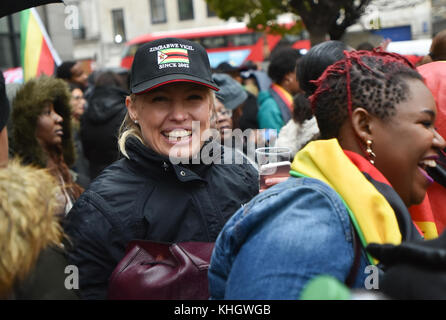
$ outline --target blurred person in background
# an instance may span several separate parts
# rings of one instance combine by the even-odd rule
[[[216,103],[215,107],[216,115],[216,127],[220,132],[222,144],[225,136],[225,129],[231,129],[226,133],[231,134],[233,129],[238,127],[234,127],[234,123],[239,119],[242,112],[243,105],[248,97],[247,93],[239,83],[227,74],[221,73],[214,73],[212,76],[213,81],[215,82],[219,90],[216,94]]]
[[[296,78],[296,64],[301,55],[298,50],[290,47],[282,47],[274,50],[271,56],[271,62],[268,68],[268,75],[273,82],[269,90],[260,92],[258,96],[258,104],[259,108],[257,118],[260,129],[267,128],[279,130],[292,118],[293,96],[301,91],[299,84]]]
[[[72,110],[72,120],[76,127],[79,129],[80,121],[83,114],[84,114],[86,101],[83,94],[81,87],[77,84],[70,84],[69,86],[71,93],[70,103]]]
[[[431,168],[430,172],[435,180],[429,188],[425,199],[422,204],[409,208],[413,218],[419,225],[427,239],[435,239],[445,229],[446,223],[446,216],[444,212],[444,205],[446,182],[446,163],[445,150],[439,151],[439,157],[436,168]],[[419,71],[425,79],[426,84],[434,95],[437,105],[438,112],[436,124],[439,133],[445,138],[446,132],[445,122],[446,116],[444,92],[446,88],[444,80],[445,74],[444,64],[446,64],[446,29],[436,34],[432,41],[429,53],[418,65]]]
[[[12,111],[12,106],[13,108],[12,101],[14,100],[16,93],[20,88],[23,85],[19,83],[10,83],[6,84],[6,94],[10,109],[9,110],[11,115]],[[9,117],[9,119],[7,123],[8,138],[9,158],[13,157],[14,153],[13,142],[12,138],[13,126],[11,117]]]
[[[81,139],[85,156],[89,162],[89,176],[91,180],[95,179],[105,167],[111,164],[119,158],[118,137],[119,128],[126,114],[125,99],[127,95],[126,86],[118,75],[111,71],[102,71],[97,76],[94,85],[88,100],[89,107],[85,113],[81,122]]]
[[[56,77],[64,80],[69,83],[73,83],[79,85],[84,92],[88,86],[88,77],[87,73],[83,70],[81,62],[71,61],[66,61],[56,68]]]
[[[239,67],[240,73],[243,80],[242,83],[246,90],[251,93],[256,97],[257,97],[260,91],[267,91],[271,84],[271,80],[265,71],[259,68],[256,64],[251,61],[247,61],[246,63]]]
[[[420,65],[431,62],[440,61],[446,61],[446,29],[439,32],[433,37],[429,52],[422,60],[420,64]]]
[[[428,172],[434,180],[432,184],[428,189],[425,201],[421,206],[415,208],[411,208],[411,212],[414,219],[420,221],[428,239],[432,239],[436,237],[444,231],[446,227],[446,213],[445,209],[446,197],[446,149],[439,150],[439,159],[436,160],[437,164],[436,168],[431,168]],[[435,125],[439,134],[446,138],[446,56],[444,61],[438,61],[432,62],[419,66],[417,70],[424,78],[427,86],[434,96],[437,106],[437,119]],[[420,216],[423,210],[432,212],[432,221],[423,221],[423,216]]]
[[[310,96],[316,91],[317,87],[314,81],[318,79],[323,73],[327,67],[344,58],[344,50],[352,50],[346,44],[340,41],[330,40],[321,43],[311,48],[306,55],[301,58],[297,69],[297,76],[300,87],[308,98]]]
[[[82,89],[78,84],[70,83],[69,86],[71,95],[70,99],[71,113],[73,136],[74,143],[76,155],[76,160],[71,169],[78,175],[76,181],[81,186],[85,189],[90,182],[89,173],[89,163],[84,154],[83,146],[81,141],[80,134],[80,128],[81,118],[84,113],[85,109],[86,103]]]
[[[303,93],[298,93],[294,98],[293,118],[281,129],[276,145],[291,148],[293,156],[310,141],[316,139],[319,135],[319,131],[316,120],[312,112],[308,97],[312,95],[316,89],[315,85],[312,81],[316,80],[320,77],[327,67],[339,60],[344,58],[344,51],[349,49],[343,42],[332,40],[324,42],[312,47],[306,55],[299,59],[296,70],[296,76]]]
[[[64,239],[63,232],[56,214],[59,207],[57,198],[60,191],[57,180],[45,169],[40,169],[30,166],[23,166],[16,160],[11,160],[7,168],[0,168],[0,299],[51,300],[58,299],[77,299],[76,291],[66,287],[66,280],[69,275],[65,273],[67,262],[62,243]]]
[[[252,94],[245,86],[245,79],[241,75],[241,70],[247,66],[237,68],[233,66],[227,62],[222,62],[214,71],[215,74],[225,74],[230,76],[235,81],[241,85],[244,91],[247,95],[247,98],[243,93],[244,102],[240,107],[233,110],[232,120],[234,128],[239,128],[243,131],[247,129],[257,129],[258,127],[257,119],[258,107],[256,95]]]
[[[2,72],[0,72],[0,168],[6,167],[8,163],[9,156],[9,152],[8,132],[7,126],[10,110],[9,101],[6,94],[5,81],[4,77]]]
[[[310,103],[306,97],[302,94],[297,94],[293,100],[293,117],[286,125],[282,127],[277,140],[275,146],[280,147],[288,147],[291,151],[291,157],[294,158],[294,155],[309,142],[318,138],[319,136],[319,131],[316,120],[312,112]]]
[[[240,72],[239,68],[232,65],[231,63],[224,61],[219,64],[213,71],[213,73],[222,73],[227,74],[233,78],[236,81],[241,84],[242,84],[243,80],[240,74]]]
[[[214,73],[212,76],[213,81],[217,84],[219,91],[216,93],[214,119],[215,117],[215,124],[211,123],[211,127],[219,130],[221,144],[235,149],[236,152],[241,152],[246,159],[247,153],[247,147],[248,143],[256,144],[257,130],[252,130],[249,132],[240,129],[241,136],[234,134],[233,129],[238,129],[233,126],[233,118],[234,114],[243,108],[249,94],[241,85],[227,74]],[[247,161],[251,162],[251,158]]]
[[[79,197],[83,190],[74,180],[74,176],[69,168],[75,161],[75,153],[72,132],[70,97],[68,86],[63,80],[45,76],[41,76],[25,83],[17,93],[13,103],[12,117],[13,129],[12,133],[15,155],[21,158],[23,164],[30,164],[42,168],[47,168],[60,184],[60,203],[61,209],[59,213],[64,216],[71,208],[75,200]]]
[[[241,78],[241,82],[245,89],[256,97],[258,96],[259,90],[259,86],[254,75],[254,72],[257,71],[258,67],[255,63],[249,60],[239,67],[239,70]]]
[[[356,50],[366,50],[371,51],[375,48],[374,47],[371,43],[366,41],[361,43],[357,46]]]

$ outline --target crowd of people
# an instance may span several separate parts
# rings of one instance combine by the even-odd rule
[[[434,38],[429,55],[416,66],[402,55],[386,52],[384,47],[355,49],[339,41],[327,41],[314,46],[304,55],[292,47],[280,46],[271,53],[266,71],[249,61],[238,68],[225,61],[212,70],[206,51],[200,44],[185,39],[163,38],[145,44],[136,51],[131,70],[98,70],[87,76],[79,62],[69,61],[60,64],[54,76],[42,76],[28,81],[9,94],[0,72],[0,225],[0,299],[108,299],[111,276],[128,251],[132,239],[166,243],[195,242],[215,243],[208,271],[209,298],[217,299],[300,299],[308,286],[320,276],[330,277],[348,289],[365,289],[368,265],[380,270],[380,292],[391,298],[446,298],[446,217],[444,202],[446,198],[446,79],[446,34],[444,30]],[[270,180],[267,190],[259,192],[259,169],[251,146],[287,147],[291,154],[290,177]],[[66,269],[73,265],[78,271],[78,287],[66,287]],[[424,276],[437,280],[428,287],[421,280]],[[411,283],[422,289],[409,290]]]

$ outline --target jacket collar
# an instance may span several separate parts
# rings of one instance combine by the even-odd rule
[[[168,157],[157,153],[143,144],[135,137],[129,137],[126,142],[126,150],[129,156],[131,162],[145,170],[149,170],[150,174],[155,174],[161,178],[165,178],[173,174],[180,182],[199,181],[206,181],[203,177],[212,164],[205,164],[201,162],[197,164],[173,164]],[[217,143],[211,140],[209,140],[204,143],[203,147],[211,143]],[[220,146],[216,148],[223,154],[221,146]]]

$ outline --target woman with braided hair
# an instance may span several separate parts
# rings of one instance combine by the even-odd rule
[[[320,140],[313,141],[297,153],[291,167],[291,177],[285,182],[278,184],[255,197],[229,220],[218,237],[212,257],[209,273],[210,295],[215,299],[298,299],[309,280],[323,274],[331,276],[353,288],[364,288],[371,269],[365,269],[367,265],[376,265],[377,261],[367,253],[366,248],[370,243],[395,244],[422,239],[421,231],[412,221],[407,208],[422,201],[431,180],[425,169],[434,164],[438,149],[445,147],[445,141],[434,129],[436,110],[434,98],[411,63],[399,55],[383,52],[358,51],[350,52],[344,51],[345,58],[330,66],[315,83],[318,87],[310,99],[321,134]]]

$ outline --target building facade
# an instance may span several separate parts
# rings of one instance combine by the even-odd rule
[[[38,7],[38,11],[44,23],[56,49],[62,60],[84,60],[91,68],[114,67],[119,66],[125,42],[144,34],[160,31],[179,30],[229,24],[236,21],[222,21],[209,9],[205,0],[65,0],[66,5],[54,4]],[[358,23],[347,30],[345,41],[354,47],[367,35],[372,43],[384,38],[389,37],[394,41],[403,40],[429,39],[441,30],[446,29],[446,0],[374,0]],[[0,19],[0,66],[2,70],[20,65],[20,27],[19,14]]]
[[[143,34],[159,31],[177,30],[219,25],[229,23],[218,18],[208,7],[204,0],[84,0],[68,0],[67,4],[79,8],[79,32],[74,31],[74,43],[73,58],[79,60],[94,60],[97,67],[114,67],[119,66],[125,42]]]
[[[432,17],[433,9],[431,0],[373,0],[366,10],[365,14],[361,17],[358,23],[348,28],[344,40],[353,47],[357,47],[361,42],[367,41],[374,45],[378,45],[383,39],[390,39],[394,42],[399,41],[430,39],[433,33],[432,22]]]
[[[432,34],[434,35],[441,31],[446,29],[446,0],[432,0]]]

